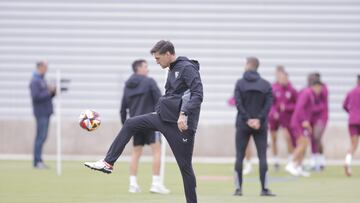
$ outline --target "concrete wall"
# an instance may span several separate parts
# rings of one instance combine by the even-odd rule
[[[114,138],[117,134],[121,126],[118,122],[110,121],[104,121],[99,129],[93,132],[87,132],[79,127],[77,121],[70,122],[68,121],[63,121],[62,135],[63,135],[62,143],[64,155],[104,155]],[[228,124],[212,124],[201,124],[197,132],[195,145],[194,156],[201,157],[234,157],[235,153],[235,147],[234,143],[235,137],[235,131],[232,125]],[[32,121],[26,121],[16,120],[6,121],[2,120],[0,123],[0,154],[31,154],[33,146],[35,130],[35,123]],[[343,159],[350,141],[346,126],[329,126],[326,131],[324,138],[325,148],[325,153],[327,158],[336,159]],[[56,148],[55,130],[56,124],[52,121],[49,133],[49,138],[45,146],[44,154],[55,154]],[[281,157],[286,158],[286,147],[283,139],[279,138],[279,143]],[[131,143],[127,145],[124,155],[129,155],[132,146]],[[171,150],[167,149],[168,155],[172,155]],[[149,148],[144,153],[149,154]],[[360,158],[360,153],[357,153],[357,157]]]

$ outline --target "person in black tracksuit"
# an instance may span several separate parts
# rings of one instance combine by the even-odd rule
[[[149,69],[146,60],[141,59],[133,61],[132,68],[134,72],[125,83],[124,91],[122,99],[120,112],[122,125],[124,124],[127,118],[128,112],[129,110],[129,117],[132,117],[147,114],[155,111],[155,106],[161,96],[161,92],[154,79],[148,76]],[[145,130],[137,133],[133,135],[133,147],[130,165],[130,177],[129,192],[136,193],[141,191],[140,187],[137,181],[138,164],[144,145],[149,145],[151,148],[153,156],[153,173],[152,182],[150,190],[153,193],[168,194],[170,191],[164,186],[160,176],[161,154],[160,133],[149,130]]]
[[[116,161],[131,138],[131,136],[137,132],[145,130],[156,130],[161,132],[167,140],[173,152],[178,165],[180,169],[183,180],[186,199],[186,203],[197,203],[196,188],[196,180],[192,165],[192,159],[195,134],[198,123],[201,105],[203,98],[203,88],[199,71],[199,62],[184,57],[176,57],[174,47],[172,43],[168,41],[161,40],[152,48],[151,53],[155,58],[157,63],[164,69],[169,67],[167,81],[165,87],[166,91],[164,96],[160,97],[158,104],[156,108],[156,112],[140,116],[133,117],[126,120],[124,125],[118,135],[113,142],[103,162],[86,162],[85,166],[108,173],[112,172],[112,166]],[[183,101],[184,93],[190,90],[190,96],[188,101]]]
[[[266,154],[267,146],[267,130],[268,126],[267,121],[268,114],[273,100],[271,84],[267,81],[261,78],[257,71],[259,64],[258,58],[252,57],[248,57],[243,78],[237,81],[235,88],[235,99],[238,112],[236,122],[236,152],[235,175],[235,182],[236,190],[234,195],[241,196],[242,194],[242,173],[243,161],[245,154],[247,144],[251,135],[253,136],[258,153],[259,161],[261,188],[261,196],[273,196],[267,186],[267,169],[268,171]]]
[[[120,113],[122,123],[124,123],[127,118],[127,109],[129,109],[129,113],[130,117],[141,115],[148,113],[154,112],[156,104],[161,96],[161,92],[153,78],[148,77],[144,74],[137,73],[138,70],[134,70],[134,74],[131,75],[129,79],[125,82],[124,93],[122,99]],[[143,65],[140,64],[146,64],[146,60],[137,60],[133,63],[140,63],[139,67]]]

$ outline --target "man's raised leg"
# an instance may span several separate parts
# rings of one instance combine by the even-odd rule
[[[145,114],[147,115],[138,116],[130,118],[125,121],[124,125],[120,131],[110,147],[104,160],[100,160],[96,162],[85,162],[84,165],[92,169],[104,172],[105,173],[111,173],[113,169],[113,165],[122,153],[126,145],[130,140],[132,136],[137,132],[143,130],[154,130],[152,131],[158,130],[161,126],[161,122],[159,116],[156,114]]]

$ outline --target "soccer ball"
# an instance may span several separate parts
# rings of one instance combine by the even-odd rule
[[[82,112],[81,113],[79,117],[79,121],[80,127],[88,131],[92,131],[97,129],[100,125],[101,124],[101,120],[98,113],[92,110],[86,110]]]

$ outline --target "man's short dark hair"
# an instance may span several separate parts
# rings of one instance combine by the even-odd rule
[[[48,64],[44,61],[40,61],[36,62],[36,67],[37,69],[41,67],[45,66]]]
[[[146,60],[142,59],[137,59],[139,60],[135,60],[132,64],[132,68],[134,72],[135,73],[136,73],[138,69],[143,63],[147,63]]]
[[[247,57],[246,59],[247,63],[246,61],[247,64],[251,64],[251,68],[254,70],[257,70],[260,64],[259,59],[255,57]]]
[[[175,54],[175,49],[173,44],[169,41],[162,40],[158,42],[157,42],[150,51],[151,54],[157,53],[162,54],[164,54],[168,52],[173,55]]]

